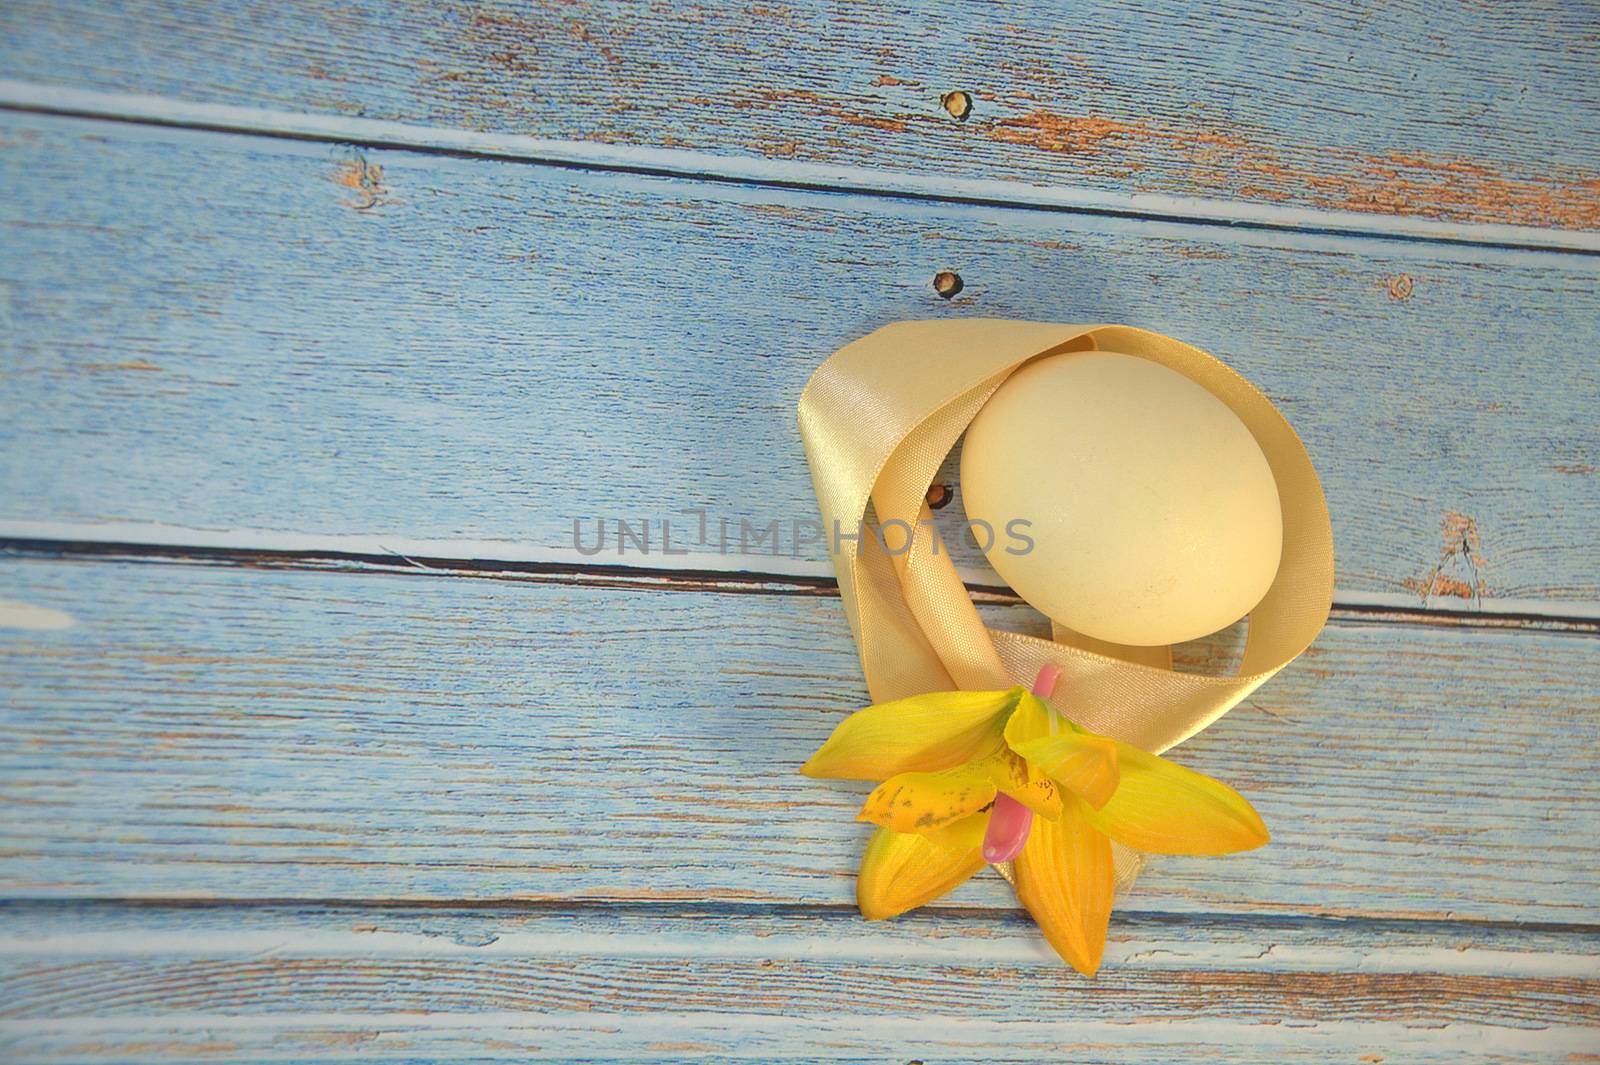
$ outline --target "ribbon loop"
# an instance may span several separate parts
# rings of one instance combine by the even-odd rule
[[[1076,325],[968,319],[952,321],[907,321],[885,326],[839,350],[815,372],[799,401],[798,420],[820,506],[825,538],[842,548],[834,561],[841,594],[872,698],[880,703],[940,689],[999,689],[1030,683],[1044,665],[1058,666],[1066,677],[1058,692],[1073,719],[1088,729],[1158,753],[1205,728],[1301,653],[1322,629],[1331,606],[1333,578],[1332,532],[1320,484],[1302,442],[1271,402],[1248,382],[1206,352],[1159,334],[1119,325]],[[1232,409],[1259,443],[1276,481],[1283,514],[1283,553],[1275,581],[1250,616],[1246,646],[1235,675],[1213,676],[1174,672],[1163,650],[1133,655],[1059,627],[1050,640],[985,627],[946,551],[926,549],[933,530],[924,494],[944,458],[991,394],[1022,364],[1042,355],[1091,350],[1114,351],[1158,362],[1192,379]],[[892,554],[869,535],[848,539],[865,521],[870,501],[880,527],[893,523],[897,539]],[[914,539],[905,551],[897,547],[901,531]]]

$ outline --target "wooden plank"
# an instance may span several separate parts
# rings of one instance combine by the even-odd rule
[[[0,891],[9,896],[496,899],[848,905],[865,828],[851,820],[865,788],[798,777],[795,768],[864,692],[837,600],[817,597],[543,585],[496,579],[14,559],[3,564],[4,598],[63,614],[71,625],[11,630],[0,648],[8,691],[0,737]],[[1225,860],[1161,859],[1122,903],[1125,912],[1262,912],[1592,922],[1600,885],[1596,659],[1592,635],[1338,623],[1302,660],[1181,751],[1183,759],[1248,793],[1275,832],[1270,848]],[[1015,910],[1008,888],[986,875],[950,895],[949,906]],[[997,607],[994,623],[1038,627],[1022,607]]]
[[[1600,107],[1595,7],[1589,2],[1486,8],[1463,0],[1371,10],[1324,4],[1281,10],[1229,0],[1143,4],[1030,2],[1001,9],[870,3],[845,11],[811,0],[777,6],[526,2],[484,8],[370,0],[218,5],[189,0],[104,5],[82,0],[15,0],[0,13],[0,64],[9,74],[51,85],[162,95],[182,100],[368,118],[785,163],[797,174],[810,166],[1066,186],[1123,198],[1166,197],[1593,230],[1600,227],[1600,152],[1592,118]],[[963,123],[940,106],[942,92],[968,90],[976,106]],[[1193,202],[1169,204],[1178,212],[1206,209]]]
[[[1094,982],[1082,980],[1045,954],[1024,922],[982,914],[930,913],[870,926],[825,912],[578,910],[234,907],[11,907],[0,910],[0,1038],[10,1043],[11,1060],[386,1060],[705,1060],[708,1056],[790,1061],[1166,1061],[1227,1055],[1228,1061],[1550,1061],[1591,1048],[1600,1026],[1600,981],[1594,979],[1595,933],[1396,922],[1142,918],[1116,921],[1106,967]]]
[[[66,119],[15,117],[0,133],[0,164],[17,193],[1,206],[7,406],[0,420],[0,517],[13,537],[73,524],[73,537],[119,539],[129,524],[158,526],[154,540],[183,543],[182,525],[255,547],[276,533],[467,542],[486,556],[574,560],[574,520],[652,521],[655,554],[607,558],[626,564],[828,575],[825,545],[794,546],[793,529],[816,513],[791,411],[806,377],[833,348],[885,322],[908,317],[981,315],[1134,321],[1212,349],[1264,388],[1297,424],[1321,469],[1335,521],[1340,595],[1476,608],[1594,610],[1600,591],[1588,544],[1600,514],[1594,349],[1600,346],[1600,257],[1285,234],[605,174]],[[661,519],[693,529],[686,507],[706,512],[714,538],[692,559],[661,555]],[[739,550],[739,521],[780,523],[781,543]],[[968,289],[947,305],[928,286],[935,269],[961,269]],[[718,518],[729,520],[729,555],[714,541]],[[981,559],[966,549],[961,559],[982,580]]]

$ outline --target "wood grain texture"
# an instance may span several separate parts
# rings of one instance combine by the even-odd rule
[[[953,8],[546,3],[13,3],[0,6],[0,76],[56,86],[341,120],[359,141],[388,121],[440,132],[429,153],[311,143],[294,123],[129,111],[124,117],[271,133],[247,136],[9,114],[0,125],[0,534],[215,543],[235,553],[199,561],[0,557],[0,1059],[10,1061],[901,1061],[1578,1062],[1600,1047],[1600,659],[1596,659],[1600,258],[1511,246],[1591,247],[1600,226],[1600,7],[1312,4],[1280,13],[1227,2]],[[800,779],[793,769],[864,692],[821,545],[792,542],[815,509],[791,419],[800,384],[829,350],[893,318],[977,315],[1128,320],[1200,343],[1261,384],[1301,429],[1325,478],[1336,524],[1343,611],[1310,654],[1178,755],[1249,793],[1276,833],[1271,848],[1229,860],[1160,859],[1118,905],[1104,973],[1092,984],[1065,972],[992,874],[907,920],[869,926],[850,907],[862,788]],[[674,179],[449,156],[462,130],[600,147],[620,159],[547,159],[646,171],[671,153]],[[638,571],[574,570],[573,519],[651,521],[655,553],[594,556]],[[778,553],[694,543],[696,507],[712,521],[779,523]],[[445,558],[520,559],[526,572],[433,572],[403,556],[435,543]],[[352,546],[396,560],[251,558],[250,548],[331,551]],[[1218,668],[1237,648],[1225,637],[1183,647],[1182,668]],[[1540,238],[1451,234],[1455,224],[1546,227]],[[964,124],[938,106],[944,88],[971,89],[977,106]],[[966,291],[946,305],[927,286],[936,269],[960,270]],[[1016,201],[1148,215],[1165,221],[985,205]],[[991,622],[1039,631],[1024,607],[988,601]],[[956,548],[972,580],[995,580],[971,547]],[[1452,627],[1455,609],[1521,630]],[[1397,626],[1358,604],[1420,607]],[[692,555],[660,553],[663,517]],[[1186,223],[1248,217],[1254,230]]]
[[[931,7],[873,2],[842,10],[816,2],[768,5],[512,2],[491,5],[314,1],[220,5],[184,0],[114,5],[15,0],[0,11],[0,65],[11,75],[45,83],[295,111],[321,112],[552,138],[703,151],[709,157],[751,157],[960,178],[978,177],[1089,189],[1578,229],[1600,229],[1600,93],[1591,72],[1600,63],[1599,10],[1591,1],[1487,7],[1462,0],[1375,6],[1321,2],[1280,9],[1228,0]],[[976,106],[963,123],[940,106],[942,92],[968,90]]]
[[[864,788],[798,777],[795,768],[864,692],[838,602],[815,597],[599,589],[416,575],[273,571],[172,565],[9,560],[0,578],[7,599],[64,612],[71,627],[9,631],[0,649],[9,691],[0,746],[0,840],[6,896],[497,899],[849,905],[864,828],[852,820]],[[1124,912],[1277,912],[1590,922],[1597,916],[1600,723],[1592,636],[1338,624],[1302,660],[1181,751],[1181,759],[1242,789],[1275,831],[1271,848],[1226,860],[1162,859],[1121,904]],[[958,889],[949,906],[1015,910],[1009,890],[992,875]],[[993,623],[1037,627],[1022,607],[993,609]]]
[[[1347,922],[1278,918],[1192,920],[1158,914],[1118,920],[1099,979],[1083,981],[1045,953],[1025,921],[1003,915],[938,911],[873,925],[829,912],[703,908],[677,913],[545,909],[11,906],[0,909],[0,1034],[14,1060],[231,1060],[286,1057],[322,1060],[702,1060],[714,1056],[789,1061],[1166,1061],[1226,1054],[1228,1061],[1551,1061],[1586,1049],[1600,1029],[1600,987],[1593,966],[1600,942],[1589,933],[1406,922]]]
[[[572,559],[574,521],[651,521],[656,553],[607,556],[612,563],[683,566],[660,552],[660,520],[673,519],[677,541],[720,570],[830,572],[823,544],[795,549],[791,529],[815,519],[815,504],[793,423],[793,403],[809,373],[837,346],[889,320],[973,315],[1138,322],[1212,350],[1258,383],[1297,425],[1319,466],[1334,514],[1341,596],[1405,596],[1417,605],[1593,604],[1599,598],[1591,531],[1600,522],[1600,257],[1218,228],[730,186],[105,123],[16,117],[0,132],[0,164],[17,194],[1,205],[7,403],[0,417],[0,519],[89,525],[129,521],[207,529],[462,538]],[[685,541],[694,507],[729,522],[729,554]],[[967,279],[957,301],[941,302],[928,286],[935,269],[953,266]],[[783,538],[740,551],[740,521],[778,523]],[[969,548],[960,556],[978,580],[989,571]]]

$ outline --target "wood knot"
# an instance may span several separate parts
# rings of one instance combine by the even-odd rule
[[[936,483],[929,487],[924,498],[931,510],[941,510],[950,503],[953,498],[953,493],[950,486]]]
[[[1398,301],[1405,301],[1411,297],[1414,286],[1414,280],[1407,274],[1393,275],[1387,279],[1387,290],[1391,299]]]
[[[952,299],[964,289],[964,283],[960,275],[953,271],[939,271],[932,280],[933,287],[939,296],[947,300]]]
[[[940,99],[942,106],[952,117],[960,121],[966,121],[972,110],[973,102],[970,94],[960,89],[943,94]]]
[[[387,203],[388,187],[384,184],[382,167],[368,161],[363,154],[342,163],[333,176],[335,183],[356,195],[341,202],[357,211],[367,211]]]

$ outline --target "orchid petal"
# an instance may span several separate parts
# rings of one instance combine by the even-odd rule
[[[922,772],[900,773],[881,784],[868,796],[857,818],[900,832],[926,832],[941,828],[980,811],[993,802],[997,791],[996,785],[985,768],[975,762],[952,769],[929,773]]]
[[[1022,742],[1014,746],[1016,753],[1038,768],[1043,774],[1079,796],[1096,809],[1104,807],[1117,789],[1120,779],[1117,742],[1109,738],[1086,732],[1077,731]]]
[[[943,846],[921,835],[901,833],[881,828],[872,837],[864,853],[857,885],[857,902],[862,915],[869,920],[886,919],[919,907],[947,893],[968,879],[985,865],[978,845],[970,848]]]
[[[1023,692],[1019,697],[1016,707],[1008,719],[1005,728],[1005,741],[1015,751],[1020,744],[1068,732],[1078,731],[1076,727],[1060,715],[1043,700],[1030,692]]]
[[[1132,746],[1116,742],[1121,781],[1106,805],[1087,813],[1091,822],[1102,832],[1130,848],[1153,853],[1193,855],[1220,855],[1254,848],[1269,842],[1269,833],[1257,812],[1237,791],[1219,781]]]
[[[1001,730],[1006,714],[1024,692],[1017,688],[1005,691],[939,691],[867,707],[845,719],[800,771],[807,776],[880,781],[899,773],[936,771],[987,755],[1001,744]]]
[[[1062,799],[1058,786],[1035,766],[1004,746],[993,754],[972,764],[984,770],[1000,792],[1009,796],[1036,814],[1053,820],[1060,816]]]
[[[937,846],[967,851],[981,848],[986,837],[987,825],[990,815],[988,811],[983,811],[959,820],[938,829],[920,833],[926,839]]]
[[[1088,822],[1089,806],[1071,794],[1065,798],[1061,819],[1055,822],[1036,821],[1023,848],[1013,864],[1018,897],[1034,917],[1047,941],[1065,961],[1086,976],[1093,976],[1101,963],[1115,884],[1110,841]]]

